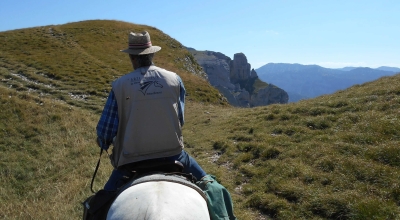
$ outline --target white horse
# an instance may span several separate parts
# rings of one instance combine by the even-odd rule
[[[107,220],[180,220],[210,220],[207,205],[206,198],[203,192],[195,185],[179,177],[175,176],[159,174],[154,174],[142,178],[131,181],[113,202],[108,212]]]

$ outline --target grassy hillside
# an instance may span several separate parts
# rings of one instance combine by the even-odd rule
[[[339,92],[335,94],[293,104],[277,105],[247,109],[220,108],[210,105],[201,105],[195,104],[188,110],[190,118],[185,131],[185,137],[192,152],[210,171],[216,173],[220,179],[233,193],[236,205],[240,210],[252,208],[274,219],[400,219],[400,125],[399,121],[400,111],[400,74]],[[242,214],[241,219],[259,219]]]
[[[4,82],[11,79],[7,86],[11,86],[20,91],[35,91],[45,96],[55,97],[73,105],[99,110],[100,105],[110,89],[110,83],[118,77],[133,70],[127,55],[119,50],[127,48],[128,35],[130,31],[139,32],[146,30],[150,33],[153,44],[161,46],[162,50],[156,54],[154,63],[161,67],[178,73],[182,78],[188,91],[188,98],[193,100],[225,104],[221,99],[218,92],[203,79],[197,75],[201,67],[194,62],[191,54],[177,41],[153,27],[122,22],[96,20],[92,21],[79,22],[56,26],[48,26],[17,30],[0,33],[0,72]],[[26,85],[27,81],[34,82]]]
[[[228,107],[220,103],[218,95],[205,81],[188,70],[184,60],[186,51],[180,48],[179,43],[154,28],[147,27],[155,44],[163,47],[156,61],[162,67],[179,72],[188,88],[189,94],[185,114],[184,138],[187,151],[196,158],[206,171],[216,175],[220,182],[229,189],[234,200],[235,212],[240,219],[400,219],[400,75],[385,78],[326,96],[291,104],[266,106],[247,109]],[[0,33],[0,119],[0,219],[79,219],[81,215],[81,203],[90,193],[89,185],[99,151],[95,144],[95,127],[111,81],[129,70],[128,59],[117,50],[126,47],[126,36],[130,28],[142,28],[146,27],[115,21],[89,21],[57,26],[33,28]],[[101,189],[111,170],[108,160],[104,155],[95,184],[95,189]],[[51,28],[55,36],[45,33]],[[164,37],[169,40],[160,41]]]
[[[95,147],[95,122],[98,116],[92,112],[80,109],[53,99],[41,98],[35,95],[30,95],[24,92],[17,92],[0,86],[0,101],[1,105],[0,116],[0,151],[0,219],[77,219],[81,211],[79,202],[83,200],[89,193],[90,180],[98,151]],[[104,172],[111,170],[104,166],[98,178],[106,178]],[[99,183],[97,181],[97,188],[101,187]]]

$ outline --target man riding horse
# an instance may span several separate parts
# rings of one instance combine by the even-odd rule
[[[183,166],[183,172],[192,174],[199,181],[198,185],[207,193],[211,219],[237,219],[234,215],[230,196],[226,189],[217,182],[212,176],[208,175],[199,165],[184,149],[184,144],[182,134],[182,127],[184,123],[185,88],[181,78],[175,73],[153,65],[154,54],[160,50],[160,46],[153,46],[148,32],[136,33],[130,32],[129,37],[129,44],[127,49],[120,51],[128,53],[134,71],[123,76],[114,81],[103,111],[97,126],[97,142],[100,148],[107,150],[112,143],[113,145],[112,153],[110,157],[114,169],[103,190],[111,192],[115,191],[125,183],[125,176],[131,177],[135,165],[144,161],[155,163],[173,161],[179,161]],[[210,201],[211,197],[216,202]]]

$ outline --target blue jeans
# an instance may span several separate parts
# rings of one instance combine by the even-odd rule
[[[186,173],[192,173],[192,175],[196,177],[197,180],[199,180],[206,175],[206,173],[199,165],[194,158],[193,158],[189,155],[188,155],[186,151],[182,150],[180,154],[174,156],[163,158],[155,159],[158,160],[179,161],[183,164],[184,168],[183,172]],[[130,172],[122,170],[114,169],[109,179],[105,185],[103,190],[112,191],[116,190],[124,184],[124,176],[129,176]]]

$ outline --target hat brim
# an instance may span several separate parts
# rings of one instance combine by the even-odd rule
[[[154,53],[159,51],[160,49],[161,51],[161,47],[157,46],[152,46],[148,48],[138,49],[130,49],[130,48],[123,50],[119,50],[122,52],[134,55],[142,55]]]

